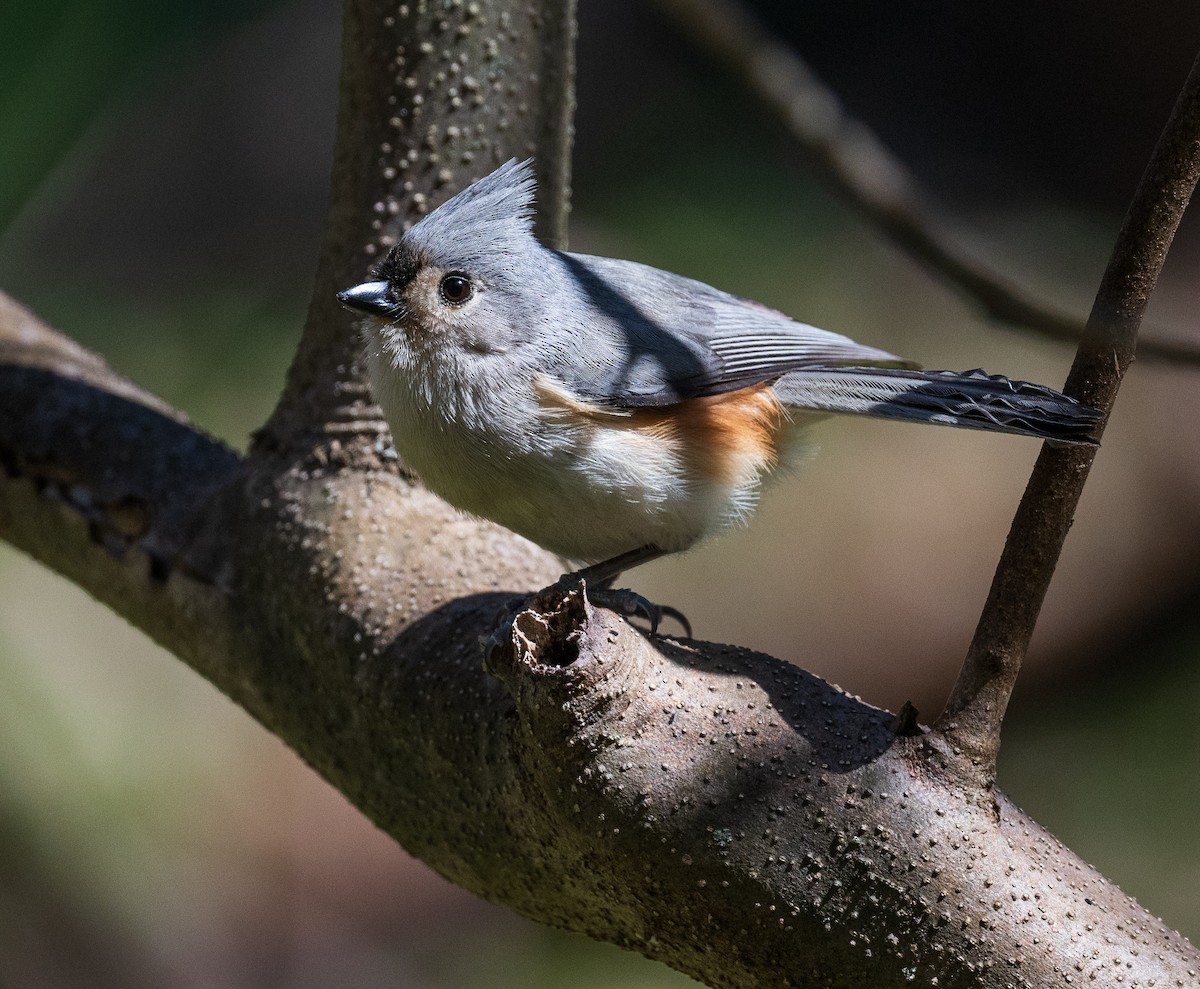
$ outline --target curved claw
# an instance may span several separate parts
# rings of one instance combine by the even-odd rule
[[[685,634],[685,638],[691,639],[693,636],[692,628],[688,619],[681,611],[673,607],[664,605],[656,605],[661,617],[669,617],[674,619],[682,628]],[[652,627],[652,635],[654,631],[654,627]]]
[[[692,638],[692,629],[690,623],[684,614],[676,608],[657,604],[630,589],[624,588],[601,587],[585,589],[589,599],[594,604],[607,608],[626,618],[637,617],[644,618],[649,624],[650,635],[656,635],[664,617],[668,617],[677,621],[684,630],[687,638]]]

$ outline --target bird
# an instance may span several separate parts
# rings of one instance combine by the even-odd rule
[[[842,413],[1025,435],[1060,444],[1096,444],[1101,413],[1048,387],[982,372],[927,371],[892,353],[804,323],[765,305],[639,262],[560,251],[538,242],[533,229],[536,188],[532,160],[509,160],[409,226],[362,283],[336,294],[342,305],[365,317],[365,365],[370,387],[391,429],[398,457],[435,493],[460,510],[498,523],[580,567],[562,579],[584,582],[593,600],[648,619],[653,633],[663,615],[685,616],[612,585],[624,571],[664,555],[682,551],[752,517],[764,486],[806,457],[805,433],[815,420]]]

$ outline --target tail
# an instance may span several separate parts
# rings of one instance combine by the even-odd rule
[[[832,367],[806,369],[785,375],[774,385],[778,397],[787,406],[799,409],[898,419],[1030,436],[1059,443],[1100,445],[1095,433],[1102,414],[1048,387],[986,374],[980,369],[964,372],[910,370],[902,368]]]

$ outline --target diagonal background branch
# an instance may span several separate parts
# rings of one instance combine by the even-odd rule
[[[993,319],[1055,340],[1077,343],[1086,326],[1080,319],[1048,305],[966,251],[939,217],[942,212],[904,163],[897,159],[865,124],[848,114],[838,98],[793,51],[774,37],[746,5],[736,0],[658,0],[658,5],[700,48],[725,65],[738,82],[774,115],[820,169],[828,183],[894,243],[984,309]],[[1140,356],[1186,366],[1200,366],[1200,345],[1154,337],[1141,343]]]

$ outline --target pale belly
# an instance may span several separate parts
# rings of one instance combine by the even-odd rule
[[[760,455],[736,455],[715,475],[694,441],[690,449],[680,434],[630,426],[634,419],[588,417],[563,405],[539,403],[531,392],[509,393],[509,404],[485,383],[473,391],[438,367],[440,387],[414,376],[377,378],[378,366],[371,367],[374,391],[391,425],[398,454],[429,488],[457,508],[498,523],[557,554],[578,562],[598,562],[650,544],[667,551],[684,550],[703,538],[749,518],[770,464]]]
[[[599,429],[582,431],[548,425],[531,441],[516,447],[483,432],[464,437],[442,429],[428,434],[416,429],[396,437],[397,452],[431,490],[462,510],[495,521],[555,553],[580,562],[596,562],[651,543],[669,551],[685,549],[704,536],[737,521],[753,507],[753,493],[693,477],[681,454],[666,444],[628,431]]]
[[[555,553],[575,561],[594,563],[649,544],[671,552],[686,549],[702,538],[746,519],[756,504],[759,485],[758,471],[722,482],[700,477],[678,444],[631,430],[567,426],[548,416],[526,426],[518,440],[481,422],[470,428],[412,414],[412,409],[387,408],[397,452],[428,488],[459,509],[495,521]]]

